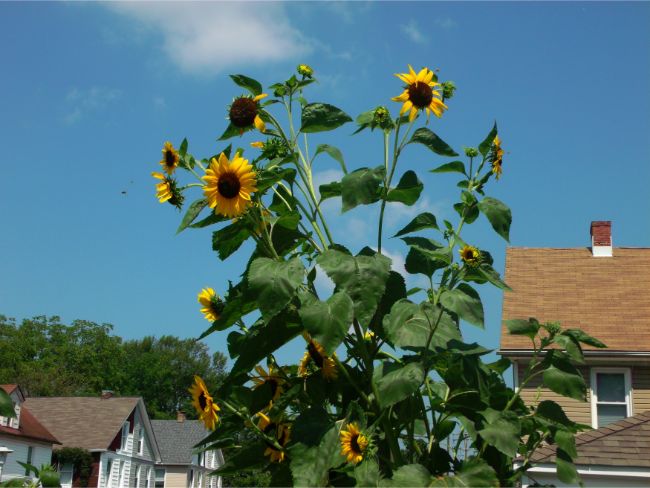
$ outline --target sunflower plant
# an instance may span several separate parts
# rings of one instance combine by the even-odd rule
[[[435,72],[427,68],[395,75],[402,83],[401,93],[392,99],[396,113],[383,105],[358,115],[356,132],[374,130],[384,159],[380,166],[348,169],[341,150],[330,143],[309,147],[309,135],[332,131],[353,121],[340,107],[306,99],[309,86],[317,80],[313,68],[300,64],[295,75],[264,90],[259,82],[242,74],[230,77],[243,92],[232,100],[222,141],[253,130],[259,138],[247,151],[226,146],[203,159],[190,153],[187,139],[177,147],[165,142],[161,164],[164,173],[155,172],[157,199],[181,208],[188,194],[196,192],[177,229],[213,227],[212,246],[222,261],[228,259],[250,240],[253,245],[240,278],[220,295],[208,286],[199,291],[200,310],[211,324],[201,337],[222,333],[234,364],[224,383],[214,392],[198,376],[190,390],[201,421],[214,432],[201,443],[203,450],[227,448],[230,455],[216,473],[225,474],[268,469],[273,486],[491,486],[516,484],[530,466],[530,456],[540,445],[556,442],[558,474],[565,483],[579,481],[572,460],[576,455],[574,435],[582,427],[568,419],[558,404],[547,400],[532,406],[524,404],[519,393],[532,377],[542,376],[543,385],[560,394],[584,400],[586,386],[574,363],[582,361],[581,343],[602,347],[602,343],[580,331],[530,319],[507,322],[511,333],[529,336],[536,353],[517,391],[507,386],[503,378],[510,360],[487,361],[488,348],[464,341],[460,322],[484,327],[484,314],[478,286],[508,287],[494,268],[491,253],[461,235],[482,214],[500,236],[508,241],[512,212],[503,202],[487,195],[488,186],[502,176],[504,151],[496,124],[476,147],[465,148],[462,157],[429,127],[448,110],[456,88],[452,81],[440,82]],[[404,275],[391,267],[391,259],[382,252],[384,213],[388,204],[415,205],[425,188],[416,171],[403,167],[396,183],[400,157],[414,145],[424,146],[438,163],[432,172],[457,174],[459,191],[455,221],[439,220],[430,211],[419,214],[393,236],[408,245],[405,272],[426,277],[428,288],[407,289]],[[377,209],[377,233],[354,251],[337,243],[322,209],[324,200],[339,198],[343,213],[364,205]],[[339,163],[344,174],[341,179],[314,187],[313,161],[327,155]],[[277,359],[276,351],[291,341],[304,346],[304,355],[284,364]],[[332,293],[319,291],[315,279],[323,272],[335,285]],[[180,170],[197,180],[183,185],[175,177]]]

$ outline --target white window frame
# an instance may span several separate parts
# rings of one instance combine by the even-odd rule
[[[142,455],[143,455],[144,451],[144,430],[142,426],[138,426],[138,437],[137,450],[137,454]]]
[[[598,405],[597,382],[597,375],[600,373],[607,373],[624,374],[624,379],[626,411],[627,417],[633,416],[632,401],[631,372],[630,368],[614,367],[596,367],[590,369],[591,413],[592,427],[598,430],[598,414],[597,409]],[[603,402],[602,404],[620,405],[622,403]]]
[[[111,458],[107,458],[106,462],[105,477],[106,475],[105,486],[109,488],[113,486],[112,479],[112,473],[114,464],[114,460]]]
[[[121,434],[121,442],[120,449],[124,451],[126,451],[128,446],[128,439],[130,427],[130,423],[128,420],[123,424]]]
[[[146,488],[153,488],[152,479],[152,472],[153,470],[151,466],[148,466],[147,468],[146,483]]]
[[[139,488],[140,484],[142,480],[142,465],[134,464],[133,465],[134,469],[135,467],[135,474],[134,487]]]
[[[74,465],[71,463],[64,463],[66,464],[59,465],[58,469],[61,482],[61,486],[64,488],[71,488],[74,481]],[[69,472],[69,482],[67,477]]]

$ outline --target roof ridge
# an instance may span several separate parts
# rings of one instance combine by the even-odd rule
[[[578,445],[582,446],[607,436],[619,433],[643,423],[650,422],[650,416],[646,416],[650,413],[650,411],[645,411],[636,415],[624,418],[618,421],[590,431],[586,431],[579,434],[576,439],[577,440],[585,434],[594,434],[593,438],[584,440],[580,438],[580,444],[576,443],[576,448]],[[604,432],[605,428],[613,431],[611,432]],[[615,430],[613,430],[611,426],[620,427]],[[642,416],[646,417],[648,418],[638,418]]]

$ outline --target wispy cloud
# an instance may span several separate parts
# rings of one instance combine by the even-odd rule
[[[220,2],[162,2],[153,4],[149,2],[111,2],[104,5],[118,13],[133,19],[163,36],[162,49],[181,70],[190,73],[216,73],[230,67],[252,62],[271,62],[298,58],[311,50],[311,44],[298,30],[291,26],[283,4],[268,2],[256,3],[254,7],[247,2],[232,3]]]
[[[426,44],[429,39],[422,33],[414,19],[407,24],[401,25],[400,27],[403,33],[413,42],[420,44]]]
[[[458,24],[456,21],[449,17],[443,17],[441,18],[437,18],[434,20],[434,24],[439,27],[447,30],[452,29],[458,26]]]
[[[66,102],[68,106],[68,113],[63,117],[63,121],[67,124],[73,124],[77,122],[90,112],[95,112],[102,109],[121,98],[123,92],[117,89],[95,86],[85,90],[75,88],[71,89],[66,96]]]

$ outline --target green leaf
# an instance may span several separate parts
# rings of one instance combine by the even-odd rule
[[[212,238],[212,248],[218,253],[220,260],[225,260],[236,251],[240,248],[243,243],[250,237],[250,232],[247,226],[246,220],[242,219],[237,219],[234,223],[214,232]]]
[[[184,158],[187,152],[188,146],[188,142],[186,138],[184,138],[179,148],[179,156],[182,158]]]
[[[15,418],[16,416],[14,409],[13,402],[10,396],[6,393],[4,389],[0,388],[0,416],[11,418]]]
[[[329,155],[339,163],[344,173],[347,174],[348,172],[344,160],[343,156],[340,150],[333,146],[326,144],[321,144],[317,146],[316,151],[314,155],[314,159],[319,154],[324,152]]]
[[[543,383],[550,389],[556,393],[581,401],[585,401],[586,391],[586,386],[583,378],[578,370],[571,364],[569,360],[561,357],[551,351],[551,363],[545,370],[543,374]]]
[[[568,335],[572,337],[578,341],[591,346],[599,348],[606,348],[607,346],[602,342],[579,329],[568,329],[564,331],[563,330],[563,334]]]
[[[440,155],[453,157],[459,155],[452,148],[429,129],[425,127],[423,127],[416,130],[408,143],[416,143],[423,144],[432,151]]]
[[[582,486],[582,481],[573,462],[571,456],[562,449],[558,448],[556,454],[556,463],[557,473],[559,480],[568,485],[572,485],[573,486],[578,485]]]
[[[441,295],[440,299],[443,306],[447,309],[455,313],[462,319],[470,323],[478,326],[484,329],[484,312],[482,303],[479,294],[470,286],[464,283],[460,283],[454,290],[447,290]]]
[[[214,224],[224,222],[232,219],[225,216],[211,212],[207,217],[197,222],[193,223],[188,227],[193,228],[203,228]]]
[[[374,117],[374,109],[362,113],[356,118],[356,122],[358,126],[357,130],[353,134],[360,132],[369,127],[370,127]]]
[[[340,453],[340,448],[338,426],[333,426],[323,437],[319,445],[309,447],[302,443],[296,443],[289,448],[290,458],[291,462],[290,466],[293,477],[294,486],[327,486],[329,469],[335,466],[342,464],[345,460]]]
[[[388,192],[387,197],[387,201],[394,202],[400,202],[410,206],[416,203],[424,187],[414,171],[408,169],[401,178],[396,188],[391,188]]]
[[[489,264],[484,263],[476,268],[476,272],[484,279],[488,281],[502,290],[511,291],[511,289],[501,278],[498,272]]]
[[[446,348],[448,342],[454,339],[461,340],[461,335],[453,319],[441,308],[425,303],[419,306],[407,300],[400,300],[393,305],[390,312],[383,320],[383,326],[389,341],[395,346],[405,348],[421,348],[426,346],[427,342],[431,336],[429,348],[433,350],[437,347]]]
[[[538,416],[557,424],[565,426],[573,425],[573,422],[568,418],[560,405],[553,401],[549,400],[542,400],[539,404],[535,413]]]
[[[262,94],[262,85],[258,81],[243,75],[239,74],[237,75],[230,75],[231,79],[239,86],[247,90],[255,96]]]
[[[352,321],[354,305],[350,297],[345,292],[337,292],[329,298],[326,302],[322,302],[312,295],[308,294],[309,299],[305,302],[301,298],[302,306],[298,311],[305,327],[312,337],[323,346],[328,355],[331,355],[342,342]]]
[[[338,108],[332,105],[323,103],[312,103],[303,107],[302,112],[302,125],[300,131],[306,133],[312,133],[332,130],[352,120],[350,116]]]
[[[460,173],[466,175],[466,171],[464,163],[461,161],[453,161],[442,165],[430,171],[430,172],[435,173],[442,173],[455,172]]]
[[[397,237],[420,230],[430,228],[439,229],[434,215],[428,212],[424,212],[415,217],[412,221],[394,235],[393,237]]]
[[[411,274],[415,274],[420,273],[430,277],[438,269],[444,268],[450,264],[452,259],[451,252],[448,247],[436,241],[420,237],[405,237],[401,239],[411,247],[405,261],[405,270]]]
[[[479,145],[479,152],[485,157],[488,153],[490,149],[497,134],[497,126],[496,121],[493,127],[486,137]]]
[[[376,487],[380,486],[381,476],[377,462],[373,459],[369,458],[364,460],[354,468],[353,477],[355,478],[357,487]]]
[[[268,258],[261,257],[254,260],[251,264],[248,275],[251,290],[257,297],[257,302],[265,321],[269,320],[284,308],[295,295],[297,288],[302,284],[305,273],[304,265],[298,256],[288,261],[281,262]]]
[[[489,444],[510,458],[516,457],[520,440],[521,428],[519,421],[515,413],[508,411],[500,412],[492,409],[488,409],[480,413],[485,417],[485,427],[478,431],[479,435]]]
[[[490,197],[486,197],[478,203],[479,210],[487,217],[493,228],[499,235],[509,242],[509,231],[512,220],[512,215],[509,208],[499,200]]]
[[[263,454],[267,446],[263,441],[259,440],[248,443],[239,449],[231,449],[227,461],[212,473],[222,476],[236,474],[243,471],[249,471],[254,470],[259,466],[266,464],[266,459]]]
[[[293,168],[285,168],[275,167],[275,168],[262,171],[256,185],[258,194],[263,192],[280,181],[285,180],[291,183],[295,180],[296,170]]]
[[[523,335],[528,336],[532,340],[537,334],[539,330],[540,326],[539,322],[535,318],[531,318],[527,320],[521,319],[515,319],[507,320],[504,322],[510,334],[515,335]]]
[[[380,486],[385,487],[402,487],[406,488],[419,487],[425,487],[430,486],[433,478],[427,469],[423,466],[419,464],[412,464],[399,467],[396,471],[394,471],[392,479],[388,480],[383,480],[380,482]]]
[[[337,197],[341,196],[342,190],[342,186],[340,182],[332,182],[326,184],[320,185],[319,188],[320,200],[323,201],[329,198]]]
[[[222,135],[217,139],[220,140],[226,140],[231,138],[237,136],[241,135],[243,132],[243,130],[235,126],[231,123],[230,122],[228,126]]]
[[[181,232],[190,225],[207,205],[207,200],[203,199],[200,199],[195,201],[190,205],[181,222],[176,232],[177,234]]]
[[[318,446],[327,432],[331,427],[331,422],[329,421],[327,411],[321,405],[311,407],[301,412],[292,425],[291,438],[293,442],[303,443],[307,446]]]
[[[345,175],[341,181],[342,211],[345,212],[359,205],[365,205],[375,203],[380,199],[381,195],[380,185],[382,184],[385,171],[384,166],[379,166],[373,169],[367,168],[360,168],[352,172]]]
[[[577,458],[578,456],[575,439],[575,436],[572,432],[562,429],[557,430],[554,436],[554,442],[560,449],[564,451],[573,459]]]
[[[415,392],[416,392],[424,380],[424,371],[423,366],[419,363],[410,363],[405,366],[396,368],[385,374],[383,372],[387,363],[382,363],[382,367],[375,368],[375,380],[378,392],[378,400],[382,409],[401,401],[407,398]]]
[[[436,479],[428,486],[435,487],[451,487],[455,488],[474,487],[492,487],[499,486],[499,481],[494,469],[483,460],[479,458],[472,458],[463,461],[454,476],[445,476]]]
[[[368,326],[383,295],[390,270],[390,259],[371,250],[366,249],[356,256],[352,256],[336,249],[329,248],[315,260],[335,284],[337,291],[345,291],[353,301],[354,305],[355,316],[364,328]]]
[[[571,358],[578,363],[584,363],[584,357],[582,349],[578,341],[570,335],[565,335],[561,334],[555,336],[552,341],[553,343],[557,344],[568,353]]]
[[[246,282],[243,281],[235,286],[231,286],[225,299],[225,307],[218,319],[205,331],[201,335],[198,339],[199,340],[207,336],[216,331],[221,331],[226,329],[233,325],[237,320],[251,312],[257,308],[257,303],[253,294],[248,290]]]

